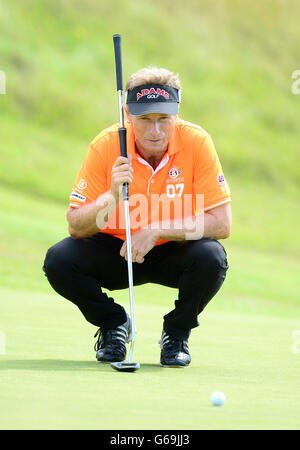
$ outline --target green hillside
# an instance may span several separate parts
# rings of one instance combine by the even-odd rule
[[[180,74],[184,92],[180,117],[199,124],[212,135],[232,190],[234,223],[231,243],[296,256],[300,250],[300,242],[293,239],[292,229],[300,219],[300,213],[296,206],[299,195],[300,166],[297,162],[300,129],[299,116],[300,97],[291,94],[292,71],[300,67],[299,24],[300,4],[296,0],[253,2],[249,0],[227,2],[191,0],[187,2],[163,0],[148,2],[137,0],[107,2],[96,0],[78,1],[39,0],[0,1],[0,69],[5,71],[7,80],[6,95],[0,96],[1,114],[0,127],[1,149],[0,184],[33,196],[56,201],[67,206],[69,192],[90,140],[103,128],[118,120],[112,35],[117,32],[122,34],[124,79],[142,66],[153,65],[164,66]]]
[[[255,429],[299,429],[299,405],[295,400],[295,393],[299,392],[299,299],[300,241],[298,237],[300,180],[300,120],[300,96],[292,93],[292,73],[300,67],[300,3],[296,0],[190,0],[183,2],[178,0],[0,0],[0,70],[6,74],[6,95],[0,95],[0,299],[0,429],[87,429],[130,430]],[[160,335],[163,315],[169,311],[177,294],[176,290],[150,284],[135,287],[137,334],[135,357],[142,365],[136,374],[120,374],[106,365],[96,364],[93,351],[95,327],[85,321],[77,308],[54,292],[43,273],[42,266],[47,248],[67,236],[66,213],[70,191],[90,141],[105,127],[118,120],[118,112],[112,35],[122,34],[124,79],[143,66],[162,66],[179,73],[183,89],[180,117],[203,126],[213,138],[232,192],[233,227],[231,237],[224,242],[230,267],[224,285],[199,318],[200,327],[192,331],[190,342],[192,365],[187,371],[160,368],[158,339]],[[226,393],[226,402],[222,408],[212,407],[209,396],[216,389]],[[128,289],[113,292],[114,299],[129,310]]]

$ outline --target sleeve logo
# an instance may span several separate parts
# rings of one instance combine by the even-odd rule
[[[76,192],[72,192],[70,196],[70,199],[74,199],[80,201],[80,202],[84,202],[86,201],[86,197],[81,195]]]
[[[226,181],[224,175],[222,174],[217,177],[219,185],[220,185],[221,189],[221,190],[225,190],[226,185]]]
[[[82,178],[77,185],[78,189],[83,190],[87,188],[87,181],[83,178]]]

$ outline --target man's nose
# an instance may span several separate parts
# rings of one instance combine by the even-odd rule
[[[151,124],[151,132],[156,135],[160,133],[160,125],[158,120],[153,120]]]

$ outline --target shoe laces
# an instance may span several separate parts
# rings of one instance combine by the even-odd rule
[[[101,348],[106,348],[107,350],[111,349],[112,350],[116,349],[120,347],[120,345],[125,345],[126,337],[126,332],[123,326],[121,326],[114,329],[110,329],[108,330],[103,328],[99,328],[95,334],[94,338],[98,337],[96,342],[94,346],[94,350],[97,351]]]
[[[161,344],[163,351],[167,353],[169,355],[173,356],[183,351],[186,353],[189,353],[188,344],[188,340],[186,339],[180,338],[173,336],[168,335],[164,332],[163,335],[161,339]]]

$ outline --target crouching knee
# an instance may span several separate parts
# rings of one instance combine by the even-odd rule
[[[53,279],[61,276],[67,272],[70,265],[67,255],[64,248],[58,243],[48,249],[44,261],[42,269],[47,277]]]
[[[214,240],[210,239],[203,239],[195,242],[191,251],[191,258],[194,263],[199,267],[204,268],[207,270],[213,270],[217,272],[221,270],[227,270],[229,266],[228,265],[227,256],[226,252],[224,248],[219,241]]]

